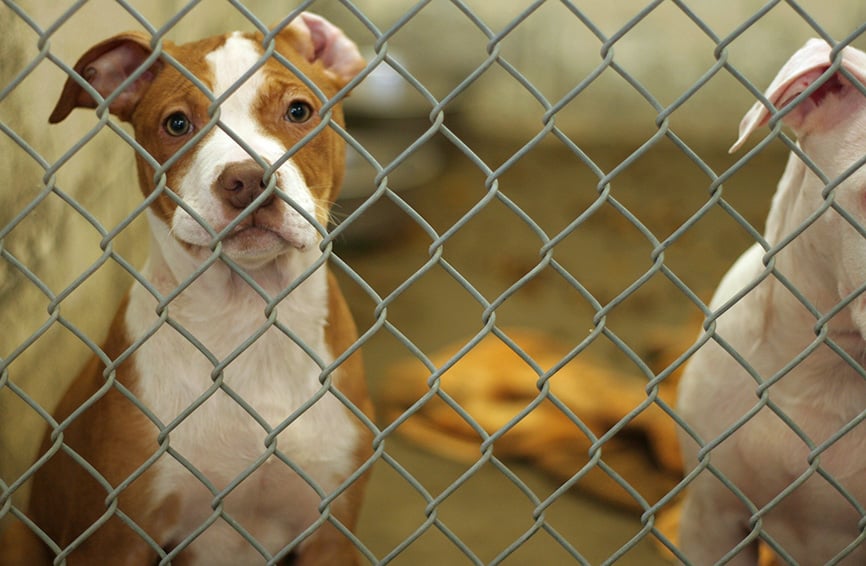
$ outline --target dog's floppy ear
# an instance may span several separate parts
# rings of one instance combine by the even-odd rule
[[[858,88],[839,73],[826,79],[814,92],[786,114],[783,120],[800,137],[816,129],[832,127],[851,112],[855,105],[865,103],[866,99]],[[776,109],[782,109],[814,83],[831,65],[831,46],[821,39],[811,39],[787,61],[766,91],[765,96]],[[729,151],[733,152],[741,147],[751,133],[768,122],[771,113],[761,102],[757,102],[742,119],[739,130],[739,138]],[[843,56],[841,65],[862,83],[866,83],[866,54],[851,47],[845,47],[842,52]]]
[[[135,71],[141,66],[152,53],[148,36],[138,32],[126,32],[108,39],[90,48],[76,63],[74,70],[82,77],[104,98],[109,96]],[[123,92],[118,94],[109,106],[109,111],[123,120],[128,121],[143,92],[152,81],[162,63],[157,61],[148,69],[137,77]],[[97,107],[97,102],[74,78],[68,77],[59,100],[49,119],[49,123],[57,123],[66,118],[73,109],[80,107],[93,108]]]
[[[326,71],[336,82],[339,88],[344,86],[362,70],[366,64],[355,43],[351,40],[336,26],[320,16],[308,12],[304,12],[294,18],[281,34],[285,34],[296,50],[304,56],[311,63],[320,62]]]

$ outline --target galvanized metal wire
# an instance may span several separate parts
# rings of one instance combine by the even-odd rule
[[[821,454],[866,418],[866,410],[827,440],[817,445],[769,396],[769,389],[817,348],[829,346],[866,380],[865,369],[828,336],[828,320],[866,290],[866,283],[830,311],[821,313],[775,266],[776,255],[828,210],[840,215],[866,238],[866,229],[835,201],[835,188],[866,162],[865,156],[838,178],[829,178],[780,130],[784,112],[774,109],[761,90],[729,61],[729,45],[779,5],[789,5],[816,34],[834,44],[835,63],[827,73],[839,72],[840,50],[866,29],[865,24],[837,43],[797,1],[774,0],[756,8],[754,15],[722,38],[684,0],[671,1],[715,46],[715,63],[669,105],[664,104],[614,57],[618,43],[665,2],[653,0],[613,33],[607,36],[576,1],[559,2],[598,40],[600,60],[593,70],[557,100],[550,100],[504,53],[504,41],[546,2],[532,1],[496,32],[462,0],[450,1],[486,40],[484,60],[452,89],[439,98],[390,52],[389,40],[431,3],[427,0],[406,8],[388,29],[381,29],[352,1],[339,2],[373,36],[373,54],[364,70],[331,99],[274,50],[274,34],[302,11],[316,8],[314,0],[300,2],[272,31],[249,8],[234,0],[229,4],[265,35],[263,56],[244,76],[249,77],[272,56],[297,74],[322,101],[321,123],[275,163],[268,164],[220,119],[220,105],[235,89],[214,96],[202,81],[163,51],[163,38],[200,3],[191,0],[161,27],[154,26],[131,3],[117,2],[152,36],[150,62],[160,58],[174,67],[211,100],[207,124],[169,161],[160,165],[108,113],[109,104],[147,69],[143,65],[105,100],[65,62],[70,56],[53,52],[50,40],[87,2],[77,2],[44,28],[13,0],[2,3],[35,33],[37,55],[0,89],[0,105],[40,65],[56,65],[98,101],[97,122],[53,162],[41,155],[25,137],[0,120],[0,130],[44,171],[42,187],[0,231],[0,262],[32,283],[48,300],[48,315],[39,327],[0,360],[0,387],[20,399],[43,419],[51,431],[49,451],[16,478],[0,478],[0,517],[11,515],[34,531],[56,555],[58,565],[108,520],[118,517],[158,553],[161,564],[167,564],[217,520],[229,524],[260,553],[264,564],[276,564],[325,522],[346,535],[370,563],[387,565],[430,530],[439,531],[471,564],[502,564],[536,533],[544,532],[579,564],[591,564],[580,550],[547,519],[548,509],[591,472],[601,470],[632,497],[641,510],[641,528],[602,563],[613,564],[645,539],[657,539],[680,560],[687,560],[656,526],[656,514],[680,495],[699,474],[714,474],[751,512],[750,532],[726,559],[759,538],[790,564],[794,559],[762,527],[763,517],[800,485],[817,474],[843,496],[863,519],[860,536],[835,558],[840,561],[866,539],[866,509],[821,464]],[[189,149],[215,128],[224,131],[261,164],[270,180],[260,202],[276,194],[313,224],[322,236],[322,258],[274,297],[270,295],[224,253],[221,240],[253,210],[246,211],[219,233],[166,186],[166,171]],[[795,231],[771,245],[725,197],[724,184],[753,157],[780,139],[825,183],[824,204]],[[373,194],[330,232],[277,188],[271,174],[325,127],[334,130],[375,172]],[[710,211],[720,210],[743,228],[764,250],[764,270],[756,280],[714,312],[666,262],[665,252]],[[778,281],[814,316],[814,341],[777,374],[763,377],[716,330],[716,319],[767,277]],[[763,139],[728,169],[717,171],[671,127],[671,116],[717,76],[729,74],[771,110],[770,129]],[[701,439],[659,394],[661,384],[704,344],[711,341],[726,350],[755,381],[755,406],[723,435],[714,439]],[[542,369],[497,323],[497,310],[539,274],[551,270],[575,290],[593,311],[591,331],[553,368]],[[363,331],[355,344],[332,362],[325,361],[276,317],[276,306],[325,262],[351,279],[374,306],[373,323]],[[537,132],[497,168],[491,166],[445,122],[449,105],[493,68],[509,75],[544,110]],[[557,123],[557,115],[607,71],[616,74],[653,109],[655,133],[609,171],[597,164]],[[710,459],[714,449],[759,411],[770,409],[810,448],[809,468],[768,504],[758,507]],[[320,368],[320,390],[274,428],[225,382],[223,370],[270,328],[277,328],[299,346]],[[168,295],[161,294],[115,247],[114,240],[159,197],[169,197],[210,233],[212,253],[200,268]],[[383,163],[332,118],[332,107],[379,66],[390,66],[429,106],[429,126],[390,161]],[[58,171],[106,128],[151,165],[156,189],[116,226],[110,229],[57,182]],[[171,422],[164,422],[116,380],[116,369],[159,329],[167,325],[202,352],[212,365],[212,386]],[[324,395],[336,396],[374,434],[373,454],[333,492],[328,492],[277,446],[276,437]],[[320,498],[320,518],[274,556],[223,508],[226,496],[270,457],[276,457],[307,482]],[[707,201],[668,236],[661,239],[613,194],[612,184],[620,174],[659,143],[673,143],[707,178]],[[698,466],[658,502],[649,502],[605,460],[605,444],[651,406],[659,408],[701,445]],[[267,302],[265,322],[226,358],[218,358],[172,316],[172,301],[212,264],[223,261]],[[331,383],[335,370],[381,331],[390,334],[428,369],[427,392],[392,423],[374,424]],[[118,264],[156,299],[158,319],[147,334],[116,359],[111,359],[94,340],[61,314],[62,303],[106,263]],[[546,139],[558,139],[597,179],[595,201],[557,233],[549,233],[500,188],[500,179]],[[487,432],[441,384],[441,377],[491,334],[518,355],[537,376],[537,396],[497,431]],[[646,378],[646,399],[600,437],[552,391],[550,379],[600,339],[612,343]],[[105,363],[105,385],[92,397],[60,423],[19,385],[9,369],[18,357],[58,324],[74,335]],[[122,485],[112,486],[93,466],[64,443],[64,432],[77,418],[110,390],[119,391],[159,429],[158,448]],[[668,281],[705,316],[702,337],[667,368],[657,374],[608,323],[610,313],[656,276]],[[223,490],[218,488],[171,444],[171,433],[218,391],[234,400],[266,433],[261,455]],[[421,229],[431,241],[425,262],[384,297],[332,249],[336,239],[378,202],[388,200]],[[200,527],[168,552],[118,507],[119,494],[160,458],[172,458],[191,472],[211,494],[212,513]],[[445,257],[445,246],[491,203],[503,206],[538,239],[538,262],[497,296],[489,298]],[[101,254],[69,284],[56,292],[4,245],[4,241],[48,197],[58,197],[99,233]],[[63,451],[106,489],[105,513],[70,545],[62,549],[11,500],[52,454]],[[600,299],[555,256],[556,247],[603,207],[610,207],[643,237],[652,250],[642,274],[608,301]],[[495,452],[495,444],[545,401],[554,404],[591,443],[585,464],[550,494],[541,498]],[[419,280],[435,270],[442,270],[481,307],[481,327],[446,363],[439,365],[388,317],[388,308]],[[484,195],[450,226],[440,232],[389,184],[389,176],[434,138],[443,138],[484,175]],[[389,467],[423,498],[425,520],[390,551],[380,556],[332,515],[329,505],[375,464]],[[480,437],[478,459],[437,495],[387,451],[387,440],[430,401],[439,399]],[[530,526],[487,562],[442,519],[439,507],[481,469],[490,466],[506,477],[532,506]]]

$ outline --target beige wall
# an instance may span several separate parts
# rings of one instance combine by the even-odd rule
[[[714,44],[706,34],[672,2],[664,2],[614,43],[612,62],[640,82],[664,108],[672,104],[714,66]],[[603,64],[602,41],[559,2],[546,2],[502,40],[500,54],[554,104]],[[657,111],[610,67],[556,117],[556,124],[579,143],[639,144],[655,132]],[[443,95],[486,58],[485,40],[472,23],[447,2],[432,4],[391,43],[418,62],[419,73],[443,83],[436,94]],[[543,111],[526,89],[499,67],[493,68],[460,98],[461,112],[480,135],[514,135],[526,139],[541,129]],[[727,60],[763,90],[786,58],[816,32],[793,10],[783,2],[731,43]],[[723,69],[670,119],[673,129],[688,142],[728,144],[735,139],[737,122],[755,98]],[[765,2],[753,0],[735,0],[723,2],[685,1],[718,37],[725,38],[750,18]],[[866,21],[866,4],[848,0],[830,3],[813,0],[800,3],[831,36],[840,40]],[[589,0],[574,2],[607,38],[615,35],[650,2]],[[505,28],[530,2],[503,1],[493,2],[476,1],[468,3],[495,33]],[[384,4],[399,6],[402,2],[379,2],[377,11],[386,11]]]

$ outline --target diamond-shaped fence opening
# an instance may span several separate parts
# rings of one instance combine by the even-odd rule
[[[866,382],[862,328],[862,136],[855,129],[866,91],[860,46],[866,11],[857,2],[627,2],[302,2],[287,6],[207,0],[156,4],[95,1],[67,5],[6,1],[0,9],[4,58],[0,68],[0,160],[8,181],[0,202],[0,564],[111,563],[113,555],[140,555],[143,562],[386,564],[638,564],[742,562],[767,564],[862,562],[866,554],[866,483],[862,480]],[[228,60],[239,78],[217,88],[216,56],[186,57],[171,46],[236,29],[263,34],[260,53]],[[178,76],[153,129],[143,113],[124,112],[126,101],[167,69]],[[830,42],[829,55],[813,45],[789,95],[766,91],[777,71],[810,36]],[[767,120],[737,152],[729,155],[742,115],[757,101],[768,109]],[[64,82],[70,77],[82,107],[58,125],[46,125]],[[76,74],[75,62],[90,46],[127,29],[142,34],[98,53]],[[283,92],[262,96],[264,68],[293,78]],[[248,227],[295,246],[258,249]],[[341,302],[326,294],[337,281],[358,329],[354,335]],[[228,180],[229,160],[246,162],[247,177]],[[340,197],[328,192],[334,169],[345,168]],[[300,57],[282,50],[283,28],[307,30],[288,39]],[[101,88],[106,66],[122,76],[112,89]],[[357,44],[365,64],[336,36],[338,28]],[[726,271],[750,245],[748,252],[710,300]],[[347,153],[324,161],[332,141]],[[363,362],[370,401],[357,373]],[[318,12],[335,26],[301,15]]]

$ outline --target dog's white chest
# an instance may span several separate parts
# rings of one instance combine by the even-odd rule
[[[197,344],[165,324],[136,352],[135,362],[138,381],[135,393],[163,424],[171,452],[161,456],[154,466],[153,505],[169,500],[179,517],[165,526],[166,544],[177,544],[208,521],[213,521],[189,548],[197,563],[218,564],[230,556],[233,564],[246,555],[252,560],[262,558],[244,538],[251,537],[274,555],[317,519],[322,496],[331,493],[352,469],[357,433],[345,406],[320,383],[321,365],[331,363],[331,355],[324,342],[323,320],[294,311],[288,298],[286,302],[287,320],[280,321],[308,351],[281,329],[267,321],[261,309],[249,308],[245,301],[215,305],[210,319],[198,321],[187,319],[180,301],[177,315]],[[319,281],[310,281],[297,289],[301,306],[317,283],[325,284],[323,271]],[[133,291],[129,317],[142,318],[136,300],[153,303],[142,293]]]

